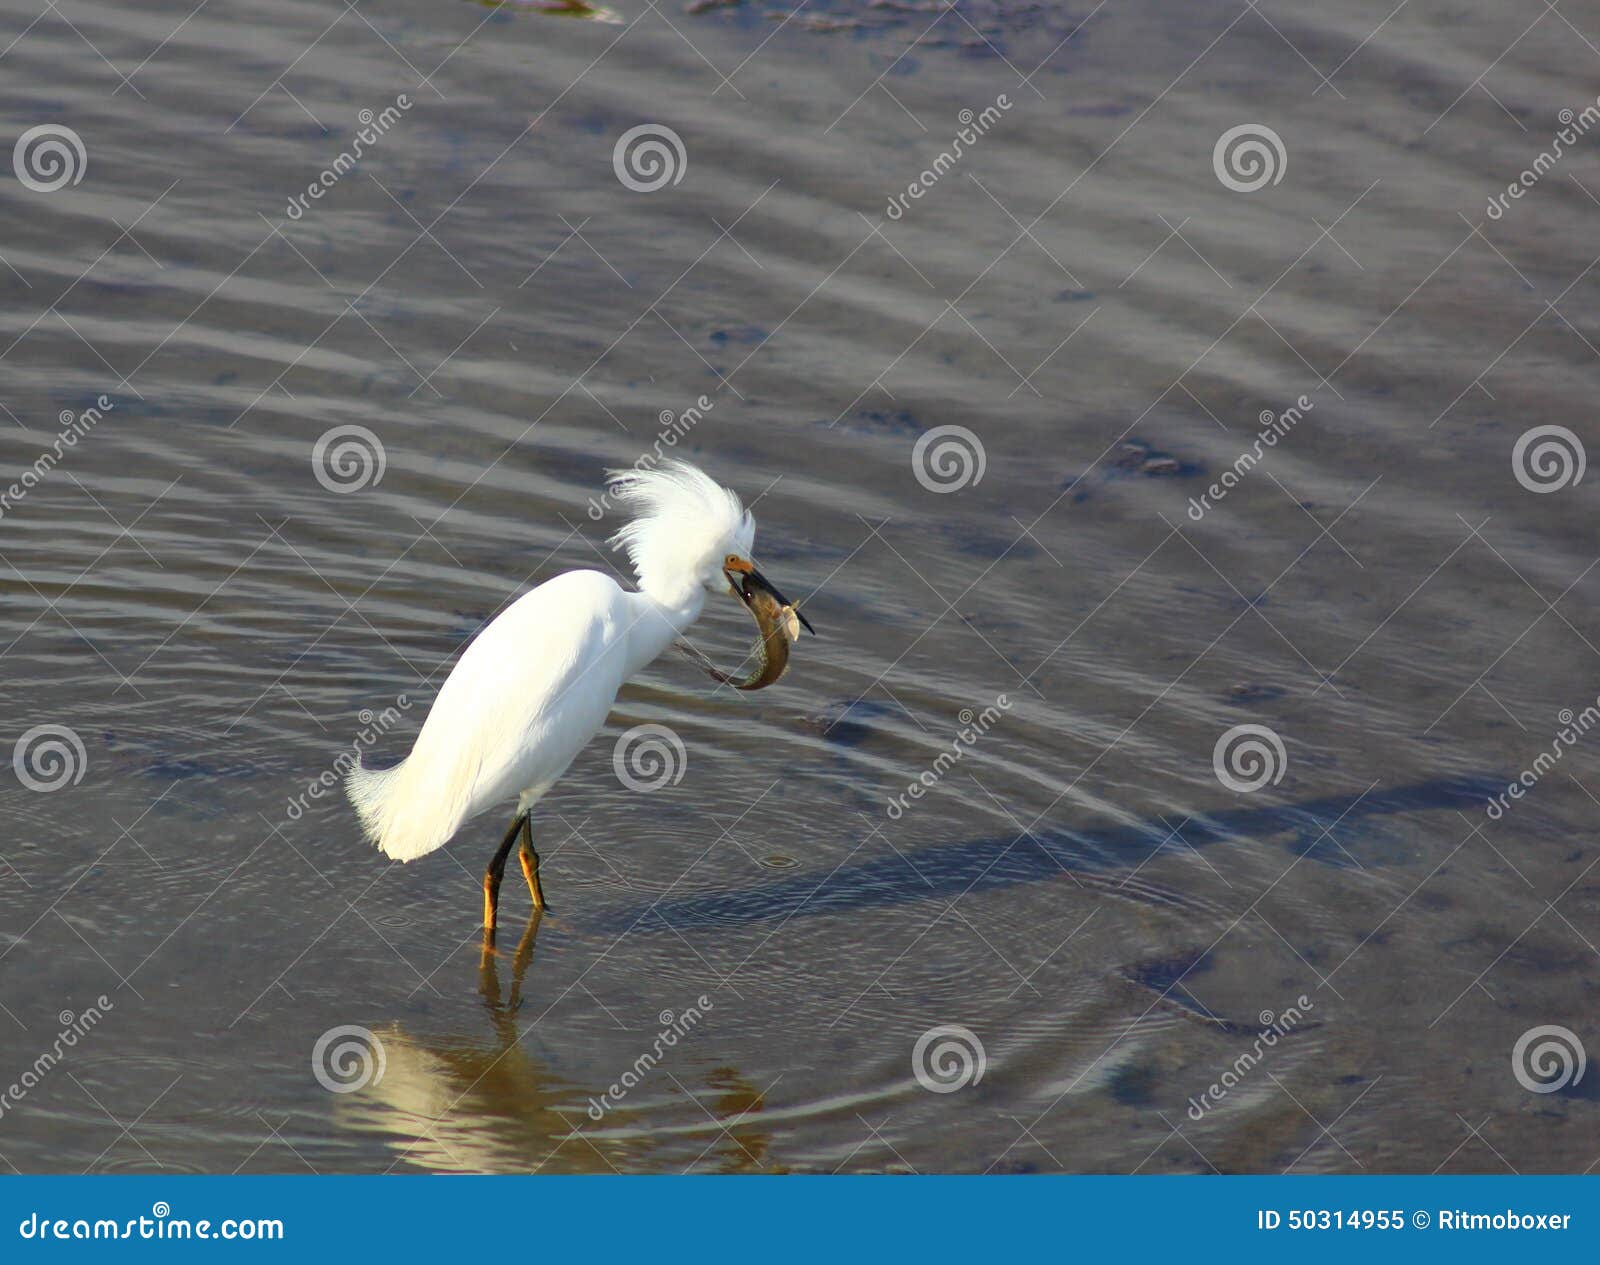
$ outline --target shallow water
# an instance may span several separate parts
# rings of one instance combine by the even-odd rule
[[[1555,1024],[1595,1051],[1597,756],[1582,736],[1496,819],[1484,796],[1528,768],[1598,693],[1593,477],[1537,493],[1513,452],[1535,425],[1593,437],[1596,155],[1584,136],[1495,216],[1488,205],[1594,97],[1600,8],[1414,4],[807,4],[785,22],[760,5],[612,4],[614,22],[447,1],[61,4],[0,0],[0,96],[12,129],[65,125],[83,142],[82,180],[46,193],[0,177],[0,457],[18,480],[75,414],[108,401],[3,512],[1,625],[13,770],[0,785],[0,1077],[22,1077],[67,1029],[72,1041],[0,1112],[0,1156],[14,1170],[1585,1171],[1600,1158],[1600,1079],[1524,1088],[1512,1064],[1522,1034]],[[402,755],[460,645],[519,591],[567,567],[611,566],[599,480],[662,435],[757,504],[761,565],[817,623],[778,686],[738,696],[671,655],[646,672],[538,815],[552,913],[524,936],[525,893],[511,880],[498,953],[480,956],[477,877],[504,823],[488,814],[423,862],[385,864],[337,797],[309,793],[366,725],[378,757]],[[635,725],[666,725],[683,744],[674,782],[644,793],[620,785],[613,751]],[[1243,123],[1272,129],[1277,182],[1236,192],[1213,169],[1217,138]],[[640,123],[671,128],[676,182],[638,192],[613,167],[617,139]],[[1240,724],[1270,729],[1265,785],[1213,763],[1220,738]],[[717,602],[695,639],[730,664],[750,642],[747,618]],[[1190,508],[1302,396],[1298,419],[1208,508]],[[329,1092],[330,1031],[350,1025],[366,1053]],[[319,439],[364,426],[369,464],[335,462]],[[922,1055],[967,1084],[931,1093],[913,1072]],[[967,459],[919,440],[961,426]],[[380,133],[349,163],[365,110]]]

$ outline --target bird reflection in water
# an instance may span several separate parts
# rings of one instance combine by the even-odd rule
[[[705,1087],[692,1089],[665,1065],[656,1070],[689,1099],[695,1117],[684,1124],[622,1104],[609,1111],[602,1127],[592,1125],[584,1108],[593,1090],[565,1080],[523,1045],[518,1017],[543,915],[535,911],[511,956],[510,988],[502,988],[503,955],[486,936],[479,962],[479,989],[494,1037],[487,1046],[463,1036],[420,1037],[395,1024],[377,1032],[387,1058],[383,1077],[336,1104],[336,1119],[352,1131],[384,1134],[396,1153],[393,1164],[438,1172],[479,1173],[678,1171],[685,1168],[731,1172],[770,1171],[771,1136],[757,1127],[763,1095],[733,1068],[719,1067],[706,1074]],[[612,1071],[596,1068],[596,1079]]]

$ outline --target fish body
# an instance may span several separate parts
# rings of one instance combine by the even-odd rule
[[[748,658],[756,658],[756,669],[742,679],[720,670],[695,648],[682,641],[677,643],[680,649],[699,662],[713,679],[743,691],[759,690],[777,681],[787,671],[791,644],[797,640],[800,632],[800,617],[792,604],[781,603],[769,590],[752,583],[747,576],[740,589],[740,595],[756,622],[760,635]]]

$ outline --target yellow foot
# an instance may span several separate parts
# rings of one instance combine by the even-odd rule
[[[484,881],[483,928],[486,935],[492,939],[497,923],[498,883],[494,882],[492,875],[486,875]]]
[[[543,893],[540,878],[538,860],[536,854],[530,857],[529,851],[525,849],[518,854],[522,870],[529,889],[534,909],[540,912],[549,912],[549,907]]]

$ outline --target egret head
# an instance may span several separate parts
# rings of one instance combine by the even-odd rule
[[[642,590],[664,600],[679,600],[695,589],[723,590],[727,587],[721,564],[729,555],[748,559],[753,546],[755,523],[734,492],[724,488],[696,467],[670,459],[654,467],[608,471],[608,499],[630,514],[630,519],[611,536],[610,544],[626,553]]]
[[[788,605],[752,564],[755,520],[732,491],[723,487],[699,469],[682,461],[667,460],[650,469],[608,470],[608,497],[633,515],[611,538],[610,544],[626,553],[642,590],[667,603],[680,604],[698,590],[732,593],[748,603],[750,591],[761,588]]]

